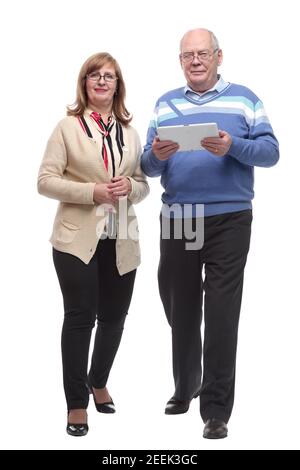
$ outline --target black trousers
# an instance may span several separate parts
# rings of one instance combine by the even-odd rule
[[[99,241],[95,254],[88,265],[75,256],[53,249],[53,258],[64,301],[64,319],[62,331],[62,357],[64,386],[68,410],[80,408],[87,408],[89,397],[87,385],[87,377],[88,361],[91,333],[97,318],[97,326],[89,376],[90,383],[96,388],[101,388],[105,387],[112,365],[120,343],[124,324],[132,296],[136,270],[120,276],[116,267],[115,240],[107,238]]]
[[[176,224],[183,224],[184,219],[171,219],[170,239],[161,238],[161,255],[158,273],[160,294],[168,321],[172,329],[173,371],[175,386],[175,397],[180,400],[189,400],[200,390],[200,412],[204,421],[213,417],[228,421],[232,411],[234,395],[236,353],[244,269],[249,248],[252,217],[252,210],[238,211],[204,218],[204,243],[201,249],[186,250],[186,236],[179,239],[174,236]],[[203,296],[204,298],[204,343],[202,348],[201,330]],[[192,219],[194,226],[196,221]]]

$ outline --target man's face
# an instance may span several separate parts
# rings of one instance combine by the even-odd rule
[[[217,76],[217,68],[222,62],[222,50],[215,50],[215,49],[212,43],[210,34],[206,31],[196,30],[187,33],[183,38],[181,44],[180,62],[186,79],[189,86],[195,91],[204,92],[214,86],[218,79]]]

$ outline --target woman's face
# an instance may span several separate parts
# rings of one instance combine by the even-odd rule
[[[115,69],[112,64],[106,63],[101,68],[94,71],[87,76],[86,81],[86,89],[88,100],[88,106],[92,108],[100,108],[100,111],[103,107],[104,109],[110,108],[111,111],[114,96],[117,86],[117,79]]]

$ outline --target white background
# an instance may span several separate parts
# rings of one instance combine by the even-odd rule
[[[300,449],[299,368],[299,223],[299,123],[298,44],[295,1],[275,2],[252,1],[247,3],[232,0],[208,2],[194,1],[80,1],[12,1],[1,3],[1,223],[1,410],[0,414],[1,446],[5,449]],[[170,333],[159,298],[156,279],[159,231],[158,222],[161,189],[158,179],[151,179],[151,195],[137,209],[140,227],[143,263],[139,270],[132,303],[120,349],[109,380],[109,389],[117,407],[117,413],[111,416],[99,415],[91,402],[88,410],[90,431],[85,438],[75,439],[65,434],[66,412],[62,383],[60,348],[60,332],[63,314],[62,300],[51,257],[51,247],[48,241],[57,202],[38,196],[36,189],[36,177],[47,140],[55,125],[65,115],[65,105],[74,102],[77,74],[85,59],[97,51],[110,51],[120,63],[127,86],[127,106],[134,115],[134,123],[144,144],[148,122],[156,99],[167,90],[184,85],[184,79],[178,61],[178,43],[185,31],[198,26],[210,28],[215,32],[224,51],[224,63],[220,70],[225,79],[248,86],[263,100],[276,135],[280,141],[281,161],[275,168],[256,170],[256,191],[252,243],[247,265],[239,337],[235,405],[229,425],[229,437],[221,441],[207,441],[202,438],[203,427],[195,399],[187,415],[164,416],[164,405],[173,393]]]

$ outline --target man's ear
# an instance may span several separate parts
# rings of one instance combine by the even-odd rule
[[[217,53],[218,55],[218,66],[220,66],[222,64],[223,60],[223,53],[221,49],[219,49]]]
[[[181,54],[179,54],[179,60],[181,68],[183,68],[182,59],[181,58]]]

